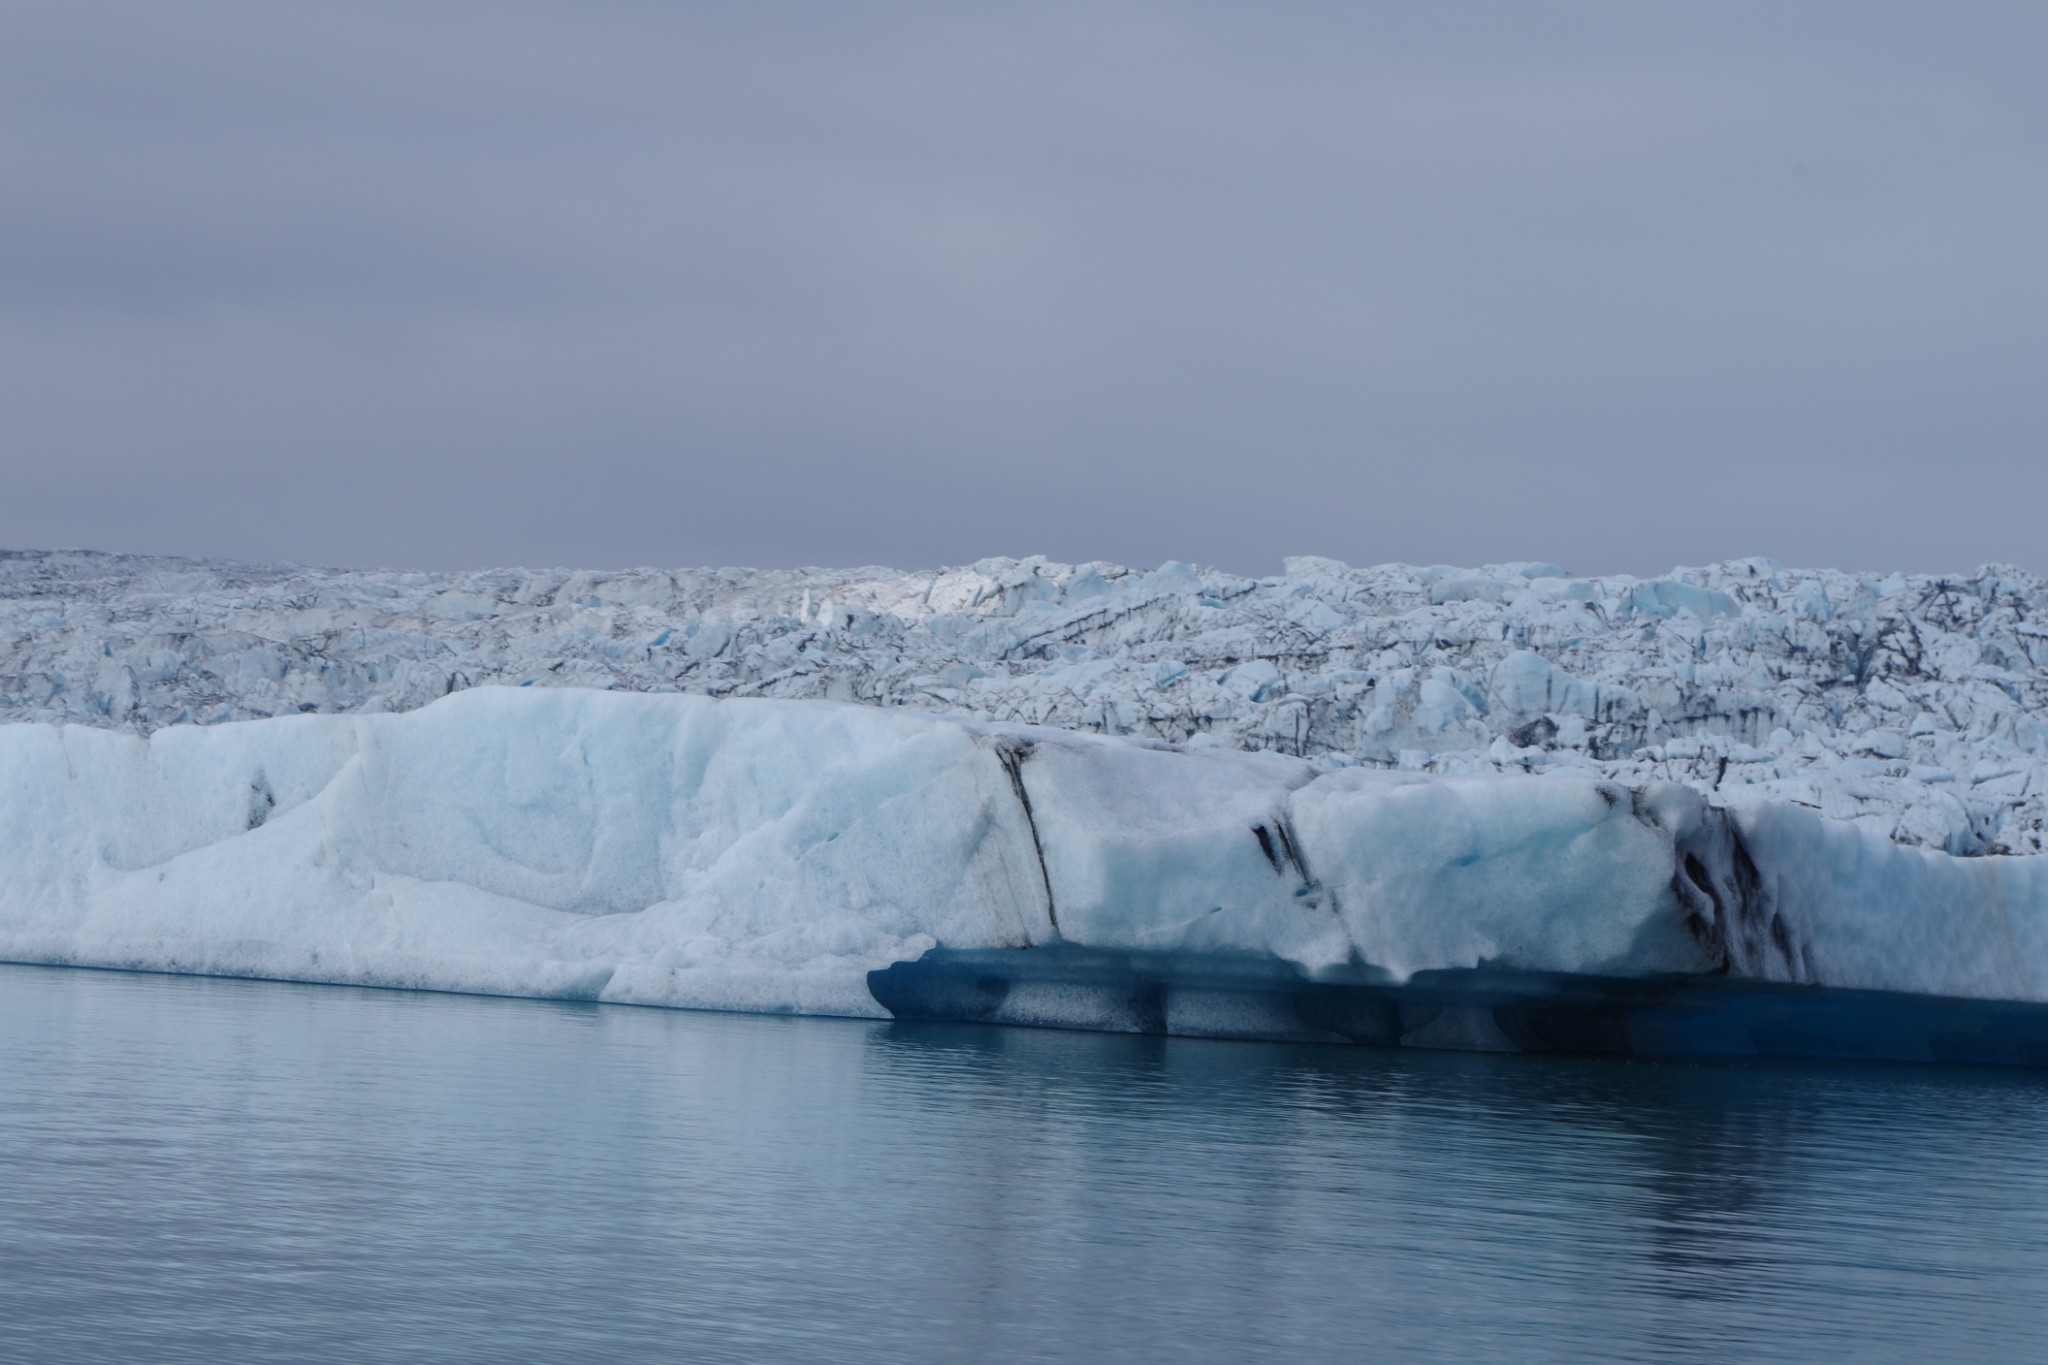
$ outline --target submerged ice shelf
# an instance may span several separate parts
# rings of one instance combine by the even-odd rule
[[[1330,1037],[1447,1046],[1956,1057],[2044,1063],[2048,1011],[2048,857],[2048,688],[2048,585],[2010,568],[1954,578],[1860,577],[1742,561],[1650,579],[1573,579],[1548,566],[1362,569],[1298,559],[1278,579],[998,559],[933,575],[884,571],[385,574],[65,553],[0,553],[0,959],[725,1008],[971,1018],[1236,1036]]]
[[[1391,983],[1360,971],[1310,981],[1270,961],[1056,947],[1038,950],[940,950],[869,974],[872,993],[900,1019],[1428,1048],[1438,1050],[1588,1053],[1642,1058],[1733,1059],[1780,1058],[1941,1062],[2048,1067],[2048,1005],[1800,986],[1731,977],[1690,975],[1619,977],[1488,968],[1446,969]]]
[[[0,959],[704,1007],[878,1016],[902,1004],[903,967],[966,953],[1041,964],[1009,974],[1042,988],[1059,963],[1168,964],[1164,974],[1259,977],[1299,990],[1410,991],[1453,977],[1731,981],[2008,1002],[2048,1002],[2048,858],[1957,856],[1910,847],[1779,800],[1713,803],[1681,783],[1515,775],[1436,777],[833,703],[486,687],[403,714],[293,717],[137,734],[47,723],[0,726]],[[1070,1013],[1017,1021],[1268,1037],[1275,1030],[1222,995],[1169,980],[1154,1018],[1102,1019],[1085,970],[1064,985]],[[1500,1045],[1463,1027],[1402,1040],[1438,1046]]]

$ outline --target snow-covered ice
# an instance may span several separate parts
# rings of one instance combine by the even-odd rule
[[[1152,571],[1002,559],[930,574],[884,570],[374,573],[59,552],[0,553],[0,719],[64,721],[132,729],[297,713],[402,711],[483,682],[841,700],[1447,775],[1515,771],[1680,782],[1730,798],[1776,796],[1907,844],[1961,853],[2042,852],[2048,838],[2048,583],[2010,567],[1948,577],[1853,575],[1744,560],[1652,578],[1573,578],[1548,565],[1350,568],[1327,559],[1290,559],[1284,576],[1253,580],[1171,564]]]
[[[681,1005],[878,1015],[866,974],[927,952],[1055,946],[1280,963],[1305,982],[1474,968],[1629,977],[1673,973],[2020,1001],[2048,1001],[2048,859],[2037,858],[2048,813],[2048,585],[2011,569],[1954,578],[1862,578],[1745,561],[1653,579],[1574,579],[1546,566],[1366,569],[1298,559],[1277,579],[1001,560],[931,575],[883,571],[375,574],[63,553],[0,556],[0,719],[0,827],[0,958]]]

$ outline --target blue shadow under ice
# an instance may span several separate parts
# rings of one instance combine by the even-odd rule
[[[988,1023],[1146,1034],[1411,1047],[1458,1051],[1566,1053],[1668,1059],[1783,1058],[2048,1067],[2048,1006],[1690,976],[1618,978],[1493,970],[1425,971],[1398,985],[1358,972],[1345,979],[1309,981],[1280,961],[1103,951],[1057,946],[1006,950],[929,950],[922,958],[870,973],[870,991],[897,1019]]]

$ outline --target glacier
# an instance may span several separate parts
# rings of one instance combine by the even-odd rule
[[[1743,560],[1651,578],[1570,576],[1551,565],[1349,567],[1331,559],[1292,558],[1284,575],[1256,580],[1172,563],[1153,570],[997,558],[959,569],[524,571],[435,574],[311,569],[74,552],[0,551],[0,720],[61,721],[134,730],[291,714],[403,711],[480,683],[838,700],[1450,776],[1515,772],[1683,783],[1718,796],[1782,798],[1907,844],[1962,854],[2041,853],[2048,838],[2048,582],[1996,565],[1965,575],[1859,575]]]
[[[2047,1062],[2048,945],[2041,725],[2048,590],[2014,569],[1951,579],[1863,578],[1743,561],[1656,579],[1574,579],[1537,564],[1459,571],[1294,560],[1278,579],[1004,560],[926,576],[884,570],[391,574],[20,551],[0,558],[0,945],[0,959],[720,1009],[987,1020],[1206,1035],[1677,1053],[1833,1052]]]

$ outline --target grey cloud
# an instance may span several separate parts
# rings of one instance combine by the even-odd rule
[[[1287,552],[1444,562],[1543,557],[1597,572],[1760,552],[1799,562],[1943,570],[1999,558],[2047,569],[2034,527],[2048,495],[2037,373],[2048,337],[2048,272],[2035,241],[2048,211],[2048,102],[2033,66],[2048,24],[2035,6],[1506,6],[355,4],[26,0],[0,19],[0,539],[352,564],[943,562],[1007,552],[1269,569]]]

